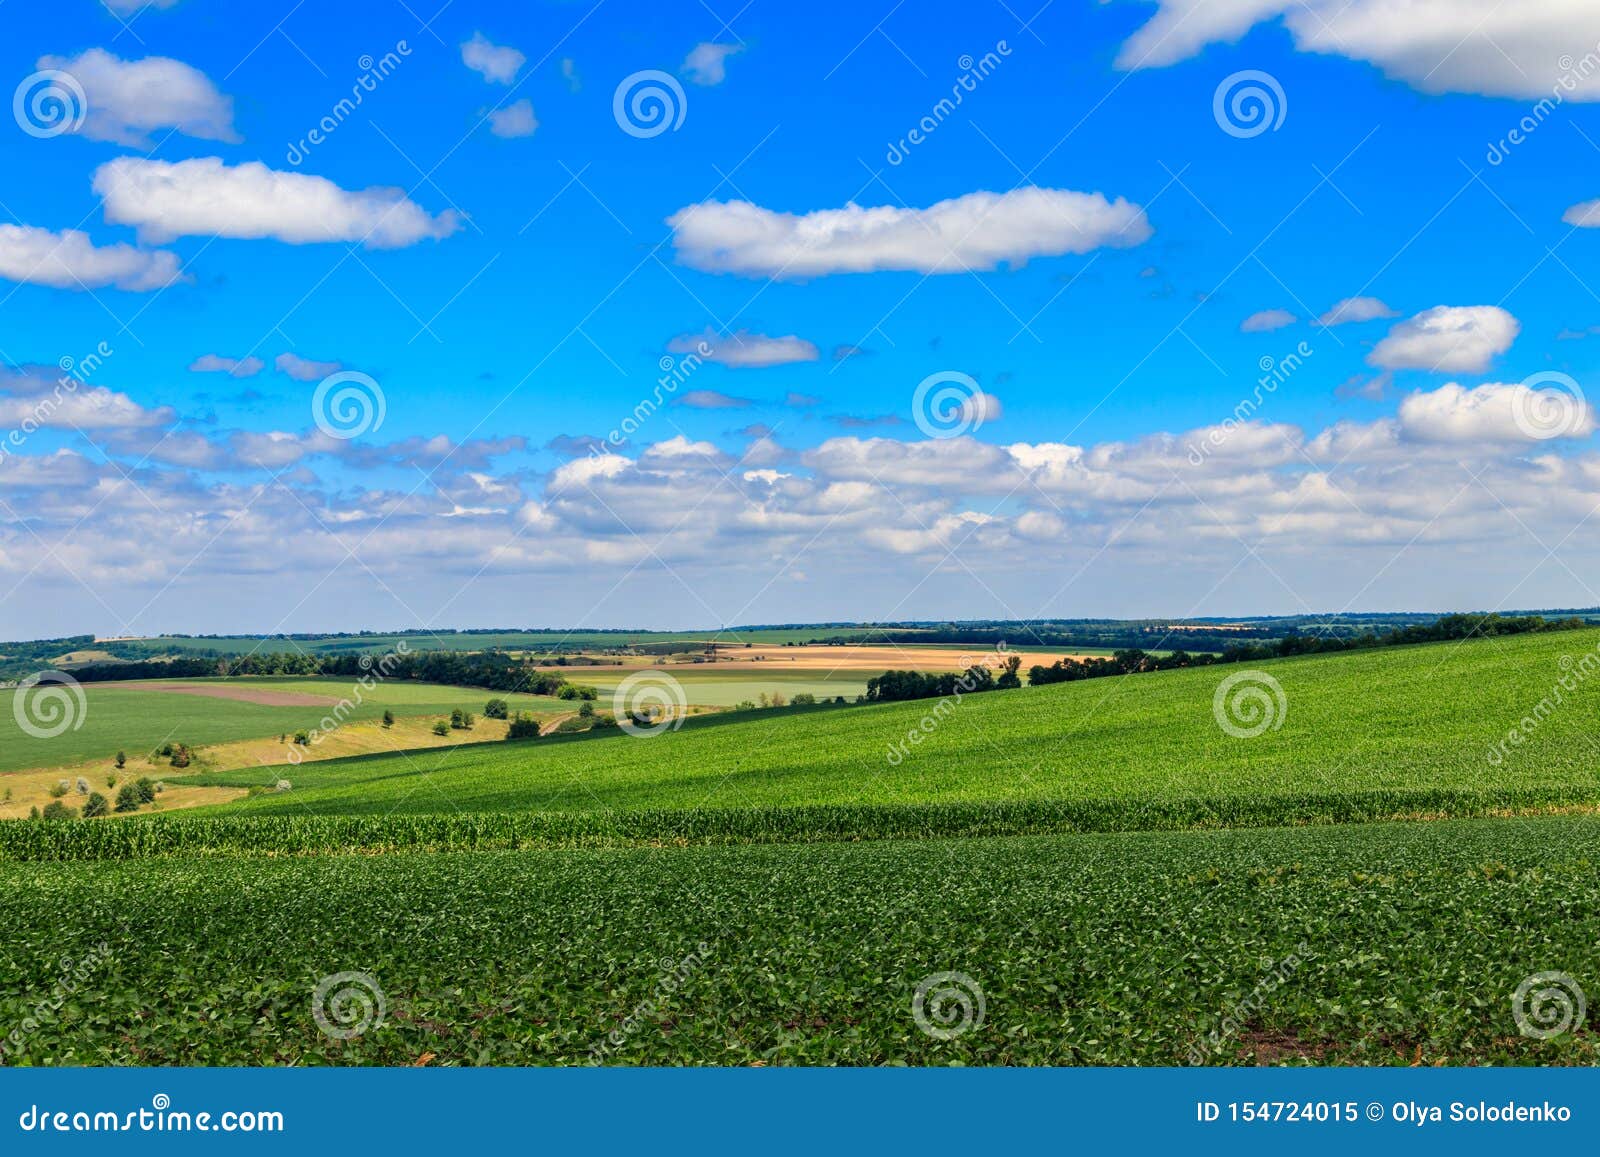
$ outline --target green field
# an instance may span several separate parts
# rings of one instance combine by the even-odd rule
[[[1358,1063],[1596,1063],[1593,1033],[1538,1041],[1518,1035],[1510,996],[1529,974],[1562,970],[1593,991],[1600,987],[1600,824],[1560,818],[1284,830],[657,850],[419,854],[0,865],[0,1023],[19,1024],[66,958],[93,958],[92,999],[72,998],[28,1039],[18,1061],[40,1064],[365,1064],[586,1063],[604,1043],[608,1062],[690,1064],[1048,1064],[1289,1062]],[[985,1019],[957,1039],[936,1040],[916,1028],[910,1006],[920,981],[946,971],[963,973],[984,995]],[[319,979],[362,971],[384,996],[385,1018],[348,1042],[319,1033],[310,1006]],[[1267,976],[1281,978],[1268,999],[1251,999]]]
[[[170,740],[198,745],[269,736],[317,726],[328,708],[309,706],[269,706],[233,700],[140,689],[133,684],[83,683],[86,708],[77,716],[82,725],[46,739],[23,732],[12,707],[17,690],[0,690],[0,772],[66,765],[113,756],[119,748],[136,758]],[[399,715],[443,715],[460,706],[477,712],[494,693],[476,689],[389,681],[362,692],[364,700],[348,717],[352,719],[378,719],[387,708]],[[353,680],[255,677],[246,680],[184,679],[182,683],[230,684],[256,690],[299,692],[339,700],[356,696]],[[570,704],[553,698],[524,695],[501,695],[520,709],[541,712],[571,709]]]
[[[291,790],[182,814],[0,825],[0,1023],[20,1023],[66,967],[87,971],[85,986],[14,1046],[8,1064],[508,1064],[586,1063],[765,1064],[1600,1063],[1592,1028],[1535,1040],[1519,1031],[1512,995],[1539,973],[1600,992],[1599,630],[1346,653],[1261,663],[1285,696],[1279,727],[1242,739],[1218,726],[1213,694],[1237,666],[1182,670],[974,695],[944,710],[933,701],[712,715],[648,738],[581,735],[301,764]],[[350,1040],[319,1030],[313,991],[341,974],[385,1009]],[[926,984],[953,985],[985,1014],[948,1040],[918,1026],[914,994]],[[260,784],[260,770],[189,777],[193,782]],[[890,747],[915,727],[924,739],[891,762]]]
[[[1579,684],[1568,700],[1495,766],[1489,748],[1545,696],[1562,673],[1561,659],[1594,650],[1600,631],[1579,631],[1450,645],[1407,647],[1275,661],[1262,666],[1281,684],[1288,707],[1280,728],[1246,740],[1224,733],[1213,716],[1213,692],[1232,667],[1202,668],[967,696],[894,766],[889,749],[935,710],[933,701],[712,716],[686,722],[681,731],[640,739],[621,734],[540,741],[533,745],[467,745],[417,761],[404,756],[375,756],[305,765],[296,772],[294,795],[253,799],[229,806],[250,814],[377,814],[441,810],[440,799],[465,812],[1041,801],[1109,801],[1118,815],[1135,816],[1158,801],[1193,800],[1218,809],[1220,822],[1243,801],[1268,821],[1280,803],[1285,821],[1349,794],[1393,794],[1397,813],[1433,804],[1438,793],[1465,792],[1515,803],[1529,796],[1558,801],[1600,800],[1600,749],[1594,721],[1600,704],[1600,677]],[[195,782],[244,784],[255,779],[220,772]],[[431,792],[416,792],[418,776],[429,777]]]

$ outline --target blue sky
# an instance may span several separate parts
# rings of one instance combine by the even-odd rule
[[[1600,151],[1600,19],[1575,0],[1516,15],[1473,0],[1425,14],[1392,0],[1278,5],[1232,0],[1017,5],[539,4],[340,4],[336,18],[306,5],[13,3],[0,7],[0,61],[18,100],[0,140],[0,415],[26,433],[0,462],[2,635],[493,624],[678,626],[803,619],[1179,614],[1599,604],[1585,583],[1599,480],[1584,390],[1597,360]],[[382,399],[383,420],[348,439],[318,429],[317,387],[336,371]],[[627,76],[665,72],[681,126],[624,131],[613,102]],[[704,341],[713,353],[624,439],[586,454],[656,392],[662,364]],[[916,386],[933,374],[957,375],[951,422],[918,424]],[[103,346],[69,402],[37,418],[54,368]],[[1226,111],[1240,85],[1267,93],[1274,128]],[[65,126],[27,98],[51,83],[66,96]],[[1360,297],[1341,325],[1324,315]]]

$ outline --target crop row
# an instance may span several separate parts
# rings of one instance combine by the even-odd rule
[[[1217,797],[882,805],[822,805],[803,807],[662,809],[604,812],[541,812],[400,815],[392,817],[236,815],[146,817],[119,822],[0,821],[0,861],[32,862],[246,854],[285,855],[603,847],[806,843],[1368,823],[1392,820],[1487,817],[1555,811],[1600,811],[1592,792],[1566,787],[1482,791],[1437,789]]]
[[[0,866],[0,1024],[27,1028],[1,1046],[11,1064],[960,1063],[1595,1063],[1597,1035],[1573,1015],[1566,1031],[1542,1040],[1522,1034],[1512,998],[1529,977],[1559,973],[1572,996],[1600,997],[1600,824],[1566,817],[1353,827],[721,848],[583,850],[329,857],[231,858]]]

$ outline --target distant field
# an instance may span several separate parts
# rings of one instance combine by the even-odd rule
[[[1593,1064],[1600,1060],[1593,1031],[1537,1041],[1518,1033],[1509,996],[1529,974],[1560,969],[1591,992],[1600,987],[1600,824],[1559,818],[1302,829],[724,848],[162,859],[109,863],[0,863],[0,1025],[34,1015],[39,989],[22,978],[58,976],[62,957],[84,958],[103,940],[114,948],[92,975],[93,1000],[70,1000],[26,1037],[17,1064],[589,1064],[603,1044],[612,1063],[679,1064]],[[386,1016],[353,1041],[332,1041],[315,1027],[309,995],[322,977],[349,969],[383,994]],[[985,1001],[983,1022],[954,1040],[917,1031],[911,1008],[919,983],[953,972]],[[1245,1002],[1270,977],[1270,998]],[[684,977],[663,998],[662,976]]]
[[[1277,660],[1260,666],[1280,683],[1288,706],[1281,727],[1246,740],[1224,733],[1213,714],[1213,692],[1236,667],[1190,669],[969,696],[894,762],[890,750],[935,710],[933,701],[707,717],[662,736],[544,739],[534,744],[459,748],[421,770],[403,758],[380,756],[302,766],[293,796],[260,798],[228,806],[242,814],[346,814],[881,804],[974,801],[1106,801],[1124,825],[1137,825],[1144,803],[1185,798],[1216,809],[1219,824],[1244,800],[1257,822],[1268,822],[1280,800],[1289,819],[1321,801],[1355,793],[1394,794],[1396,811],[1411,811],[1431,792],[1502,793],[1574,802],[1600,800],[1599,679],[1578,683],[1566,702],[1496,764],[1490,747],[1547,695],[1568,661],[1596,648],[1600,632],[1582,631]],[[222,773],[201,782],[241,782]]]
[[[0,772],[73,765],[94,759],[109,763],[119,748],[135,759],[168,741],[205,745],[270,736],[316,726],[328,709],[321,705],[280,706],[154,690],[136,683],[84,683],[85,703],[81,726],[45,740],[24,733],[13,711],[15,690],[0,690]],[[349,717],[358,720],[378,720],[387,707],[400,715],[441,715],[459,707],[479,712],[493,693],[476,689],[391,681],[378,684]],[[355,694],[351,679],[256,678],[234,680],[186,679],[180,683],[315,696],[329,706]],[[545,714],[572,710],[573,704],[548,697],[503,695],[519,709]]]

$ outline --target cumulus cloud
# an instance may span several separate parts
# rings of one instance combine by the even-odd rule
[[[357,191],[346,190],[322,177],[273,170],[256,161],[230,167],[217,157],[170,162],[122,156],[100,166],[94,173],[93,190],[103,198],[106,221],[138,227],[141,237],[160,241],[191,235],[252,239],[270,238],[294,244],[338,241],[364,244],[367,248],[392,248],[447,237],[461,227],[460,215],[448,210],[433,217],[397,189],[375,187]]]
[[[461,45],[461,57],[464,64],[481,75],[486,82],[508,85],[514,81],[518,72],[526,60],[525,55],[515,48],[495,45],[480,32],[475,32],[471,39]]]
[[[1343,298],[1318,318],[1318,323],[1325,327],[1395,317],[1397,313],[1378,298],[1367,296]]]
[[[86,430],[122,429],[171,423],[177,416],[171,407],[146,408],[125,394],[64,375],[56,367],[28,366],[11,369],[0,366],[0,426],[16,429],[43,428]]]
[[[335,361],[318,361],[305,358],[291,352],[285,352],[275,358],[274,365],[278,372],[302,382],[318,381],[342,369],[342,363]]]
[[[1486,371],[1494,358],[1508,349],[1520,331],[1520,323],[1507,311],[1495,306],[1436,306],[1396,325],[1368,356],[1367,363],[1385,370],[1414,369],[1452,373],[1480,373]]]
[[[1486,383],[1470,390],[1454,382],[1430,392],[1416,392],[1403,399],[1398,414],[1401,434],[1420,441],[1448,443],[1506,443],[1544,441],[1551,437],[1586,438],[1596,430],[1594,408],[1571,392],[1522,384]]]
[[[668,219],[679,261],[696,269],[753,276],[801,278],[838,273],[889,270],[949,273],[1019,266],[1032,258],[1086,252],[1103,247],[1130,247],[1144,242],[1153,233],[1142,208],[1122,198],[1110,200],[1098,193],[1030,187],[1004,193],[976,192],[918,209],[893,206],[863,207],[855,204],[803,214],[780,213],[745,201],[701,203],[683,208]]]
[[[178,255],[166,250],[142,250],[125,243],[96,247],[85,232],[68,229],[57,233],[42,228],[20,225],[0,225],[0,277],[10,281],[73,289],[90,289],[107,286],[133,291],[148,291],[166,287],[181,278]]]
[[[126,62],[101,48],[91,48],[75,57],[49,55],[39,58],[37,68],[65,72],[77,82],[84,94],[83,120],[75,131],[86,137],[132,147],[149,148],[151,131],[167,128],[197,139],[237,142],[231,99],[220,92],[204,73],[181,61],[161,56]]]
[[[709,326],[703,333],[676,337],[668,343],[667,351],[678,354],[699,353],[703,348],[711,351],[701,355],[704,359],[732,368],[754,368],[819,360],[820,353],[816,345],[795,335],[772,337],[743,330],[724,336],[718,336]]]
[[[1563,216],[1563,222],[1569,225],[1586,228],[1600,227],[1600,198],[1576,204],[1567,209]]]
[[[191,372],[220,372],[241,378],[252,377],[264,368],[264,362],[257,357],[249,356],[242,359],[231,358],[213,354],[205,354],[200,356],[188,367]]]
[[[713,86],[722,83],[726,76],[725,65],[726,58],[741,51],[742,46],[707,42],[701,42],[690,51],[683,63],[681,70],[692,83],[703,86]]]
[[[1247,333],[1266,332],[1283,328],[1293,324],[1298,320],[1294,314],[1282,309],[1274,308],[1253,313],[1241,323],[1240,330]]]
[[[1158,12],[1125,43],[1116,61],[1121,68],[1162,67],[1193,56],[1210,43],[1235,43],[1257,24],[1281,19],[1300,50],[1341,56],[1370,63],[1387,75],[1428,93],[1455,92],[1537,99],[1559,92],[1565,100],[1600,101],[1600,72],[1573,69],[1572,59],[1600,42],[1600,9],[1589,0],[1541,0],[1539,4],[1507,5],[1494,0],[1158,0]]]
[[[527,99],[521,99],[506,107],[492,110],[488,113],[490,132],[497,137],[512,139],[532,136],[539,126],[531,101]]]

